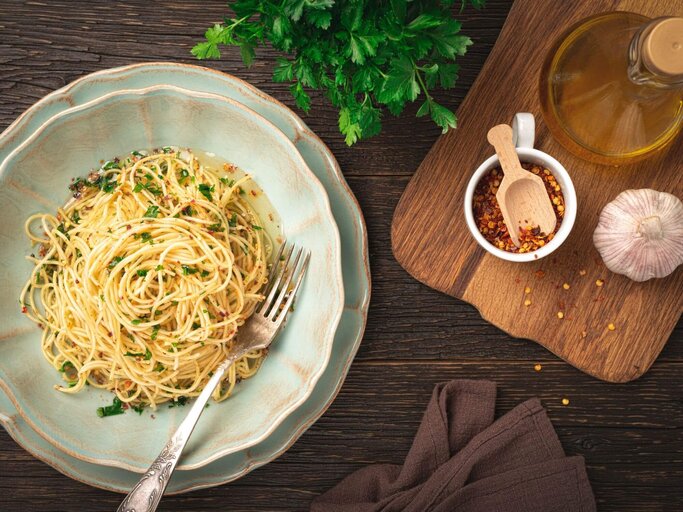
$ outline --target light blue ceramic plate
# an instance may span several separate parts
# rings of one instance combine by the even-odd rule
[[[163,407],[151,414],[127,414],[102,420],[94,413],[98,407],[111,402],[110,394],[92,388],[73,396],[56,392],[51,388],[61,378],[40,355],[39,330],[22,315],[16,299],[32,266],[20,258],[29,252],[21,222],[29,215],[46,210],[53,211],[66,200],[71,176],[86,174],[99,159],[124,154],[132,149],[177,145],[213,153],[220,159],[230,161],[251,174],[279,214],[286,238],[311,252],[309,271],[297,299],[297,308],[255,377],[242,383],[229,400],[206,410],[180,464],[183,469],[197,468],[232,452],[243,450],[265,439],[279,424],[309,396],[327,364],[343,306],[340,238],[324,188],[289,139],[269,121],[237,102],[218,95],[161,85],[141,89],[116,91],[52,116],[0,163],[0,201],[5,221],[0,227],[0,260],[9,263],[0,268],[0,314],[4,320],[0,332],[0,384],[21,415],[37,433],[66,453],[90,462],[143,472],[159,450],[159,440],[168,439],[186,414],[184,409]]]
[[[283,422],[267,439],[245,451],[234,453],[196,470],[177,472],[170,483],[169,492],[176,493],[216,485],[233,480],[280,455],[324,412],[338,392],[362,338],[370,295],[370,281],[366,230],[361,212],[341,173],[333,156],[326,147],[293,112],[280,103],[237,78],[205,68],[167,63],[149,63],[108,70],[84,77],[64,88],[49,95],[23,114],[13,125],[11,141],[0,136],[0,159],[2,159],[45,120],[56,113],[117,89],[169,84],[220,94],[234,99],[248,106],[273,122],[293,141],[309,166],[326,188],[341,235],[345,301],[345,308],[335,336],[332,354],[328,365],[310,397]],[[34,455],[70,477],[91,485],[126,493],[139,476],[121,469],[87,463],[63,453],[35,433],[19,415],[9,400],[0,394],[0,421],[16,441]]]

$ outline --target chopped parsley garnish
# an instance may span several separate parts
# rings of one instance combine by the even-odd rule
[[[159,212],[159,206],[153,205],[149,206],[145,214],[144,213],[144,217],[151,218],[155,218],[158,216]]]
[[[110,262],[108,266],[110,267],[108,268],[113,268],[120,262],[125,258],[121,256],[115,256]]]
[[[114,397],[112,405],[97,408],[97,414],[100,418],[110,416],[124,414],[123,404],[118,397]]]
[[[131,409],[141,415],[142,414],[144,410],[144,406],[140,405],[141,406],[131,406]]]
[[[180,174],[180,178],[178,181],[181,185],[186,181],[189,176],[189,171],[186,169],[181,169]]]
[[[72,215],[71,219],[74,224],[78,224],[80,221],[81,220],[80,215],[78,210],[74,210],[74,212]]]
[[[221,182],[229,187],[231,187],[235,184],[235,180],[234,179],[230,179],[226,177],[222,177],[218,179],[221,181]]]
[[[141,277],[145,277],[148,273],[148,270],[144,269],[140,269],[136,271],[136,274]]]
[[[64,235],[67,239],[68,240],[70,240],[70,236],[64,224],[62,223],[57,227],[57,231],[58,231]]]
[[[108,175],[105,177],[101,177],[99,180],[99,188],[103,191],[107,193],[112,193],[118,184],[116,180],[116,175]]]
[[[202,326],[199,323],[195,322],[193,322],[192,325],[192,329],[196,330],[200,328]]]
[[[137,239],[141,239],[143,242],[148,242],[153,245],[153,239],[152,235],[148,232],[143,232],[141,233],[137,233],[133,235],[133,238],[137,240]]]
[[[157,271],[162,271],[164,269],[163,265],[160,264],[155,267],[156,272]]]
[[[180,396],[169,405],[169,409],[178,406],[183,406],[187,404],[189,400],[189,397],[185,396]]]
[[[202,276],[200,277],[207,277],[210,273],[210,272],[206,270],[202,270],[200,275]]]
[[[232,227],[236,227],[237,225],[237,214],[233,212],[232,216],[231,217],[228,222],[229,226]]]
[[[134,357],[144,357],[144,360],[150,360],[152,356],[152,355],[151,351],[147,348],[145,352],[146,353],[137,353],[127,352],[123,355],[125,356]]]
[[[140,319],[134,319],[130,322],[134,325],[138,325],[143,321]]]
[[[213,193],[215,187],[213,185],[211,186],[203,183],[198,185],[198,189],[200,193],[210,201],[212,201],[212,191]]]
[[[141,192],[142,190],[146,190],[156,196],[161,195],[162,191],[158,187],[154,186],[152,181],[148,181],[147,183],[138,182],[133,189],[133,192]],[[153,175],[147,174],[146,177],[149,176],[149,180],[153,179]]]
[[[208,230],[214,232],[224,231],[223,230],[221,222],[214,224],[208,226]]]
[[[194,274],[198,272],[198,269],[185,265],[181,265],[183,275],[189,275]]]
[[[70,382],[70,388],[77,383],[73,381],[76,381],[78,377],[78,372],[75,366],[69,361],[65,361],[62,365],[59,371],[64,374]]]
[[[191,206],[188,206],[183,209],[182,208],[182,213],[187,216],[191,216],[195,213],[194,212]]]
[[[120,166],[118,162],[114,161],[108,161],[102,166],[102,170],[119,169],[120,169]]]
[[[157,372],[161,372],[165,370],[165,368],[161,363],[157,363],[154,368],[155,371]]]
[[[140,158],[144,156],[143,154],[137,151],[132,151],[131,154],[136,157],[138,157]]]
[[[151,340],[156,340],[160,329],[160,327],[159,325],[155,325],[153,328],[151,336]]]
[[[252,225],[252,228],[256,230],[261,230],[264,229],[260,226],[256,225]]]
[[[172,148],[168,146],[164,147],[162,147],[162,151],[166,154],[170,153],[172,152]]]

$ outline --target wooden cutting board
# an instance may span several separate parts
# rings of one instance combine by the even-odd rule
[[[392,225],[392,247],[398,262],[417,279],[431,287],[475,305],[484,318],[513,336],[532,339],[578,368],[598,378],[613,382],[626,382],[637,378],[647,371],[661,351],[683,311],[683,265],[667,278],[638,283],[607,271],[591,242],[601,208],[627,188],[652,188],[683,197],[683,146],[678,138],[667,152],[648,160],[619,168],[588,163],[573,156],[551,137],[541,115],[537,86],[540,69],[549,47],[567,27],[588,16],[602,12],[620,10],[636,12],[651,17],[666,15],[683,16],[683,0],[564,1],[556,0],[516,0],[496,44],[472,88],[458,110],[459,127],[440,137],[416,172],[397,206]],[[547,258],[532,263],[514,264],[491,256],[478,246],[466,227],[462,201],[469,177],[482,161],[493,153],[486,139],[487,130],[498,123],[510,122],[515,112],[532,112],[537,124],[536,147],[556,157],[569,170],[578,194],[578,215],[574,229],[563,246]],[[557,318],[558,311],[564,311],[564,319]],[[602,287],[595,285],[598,279],[605,281]],[[527,298],[533,303],[524,307]],[[616,330],[607,329],[611,322]]]

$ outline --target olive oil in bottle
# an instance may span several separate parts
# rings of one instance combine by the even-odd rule
[[[594,162],[617,165],[633,162],[646,157],[665,147],[675,139],[683,127],[683,18],[670,17],[651,19],[633,13],[613,12],[592,17],[571,28],[550,52],[543,67],[540,79],[541,104],[545,120],[555,138],[577,156]]]

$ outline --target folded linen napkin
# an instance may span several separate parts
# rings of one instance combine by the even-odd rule
[[[494,422],[496,384],[486,381],[456,380],[436,386],[411,448],[402,465],[373,465],[353,473],[328,492],[315,499],[311,507],[312,512],[590,512],[596,511],[594,498],[586,473],[582,457],[566,457],[550,422],[538,399],[529,399]]]

